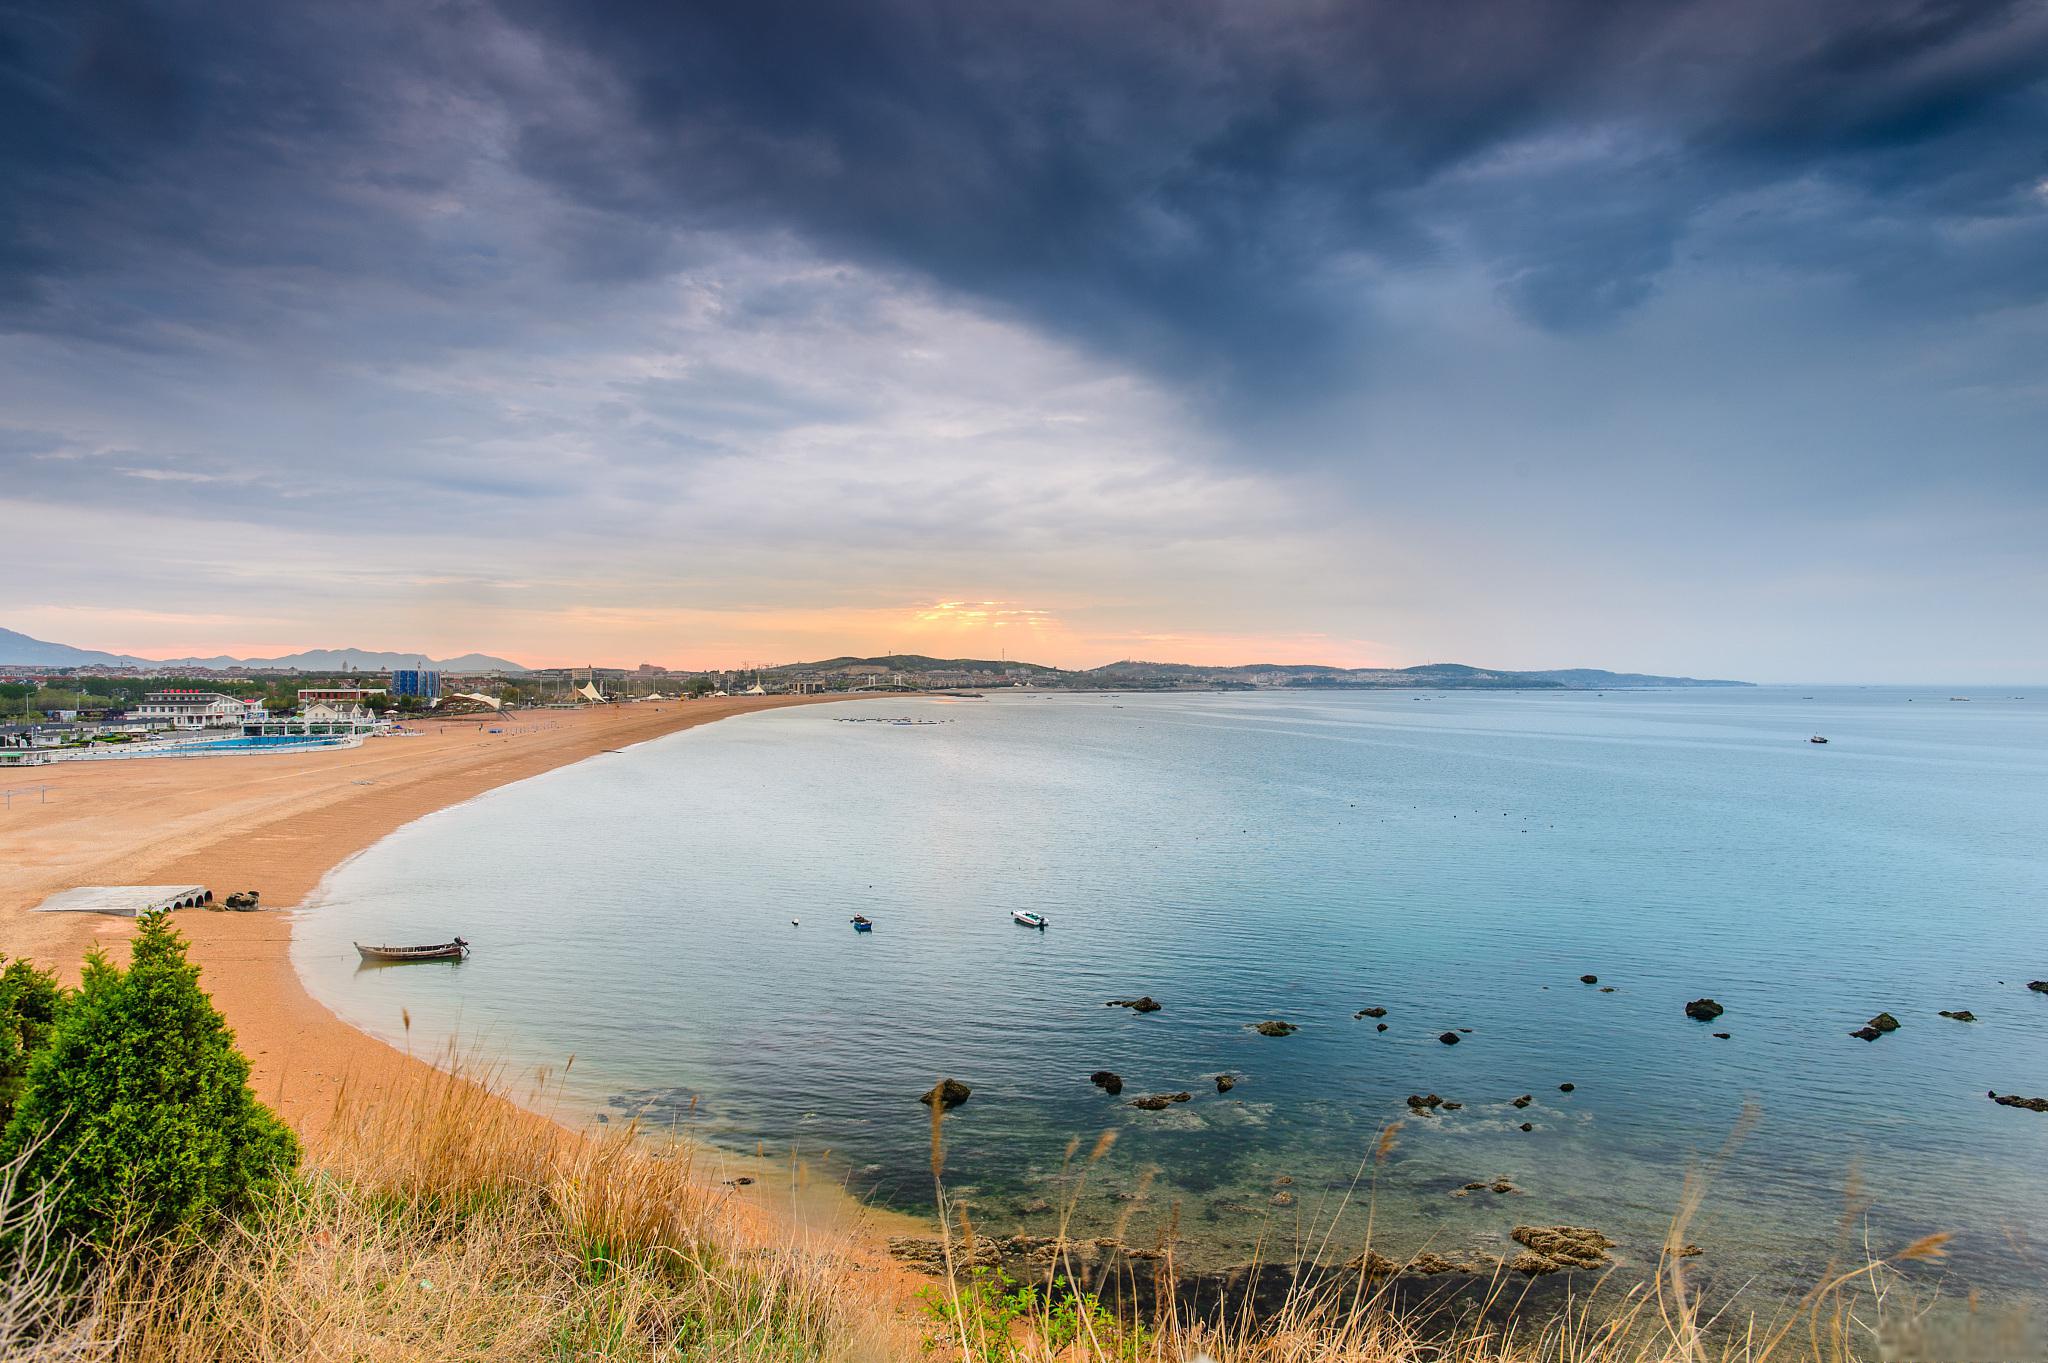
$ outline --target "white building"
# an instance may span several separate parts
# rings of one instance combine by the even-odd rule
[[[295,731],[309,734],[368,733],[377,729],[378,719],[374,712],[361,704],[321,701],[302,706],[295,720],[286,724],[285,732]]]
[[[148,693],[130,715],[155,727],[166,727],[179,730],[240,729],[248,717],[249,709],[243,701],[227,695],[193,690],[166,690]]]

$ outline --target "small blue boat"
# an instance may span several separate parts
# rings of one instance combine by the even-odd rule
[[[866,916],[857,915],[851,919],[855,932],[872,932],[873,924]]]

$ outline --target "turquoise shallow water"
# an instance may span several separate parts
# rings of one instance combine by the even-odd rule
[[[1514,1223],[1569,1221],[1606,1228],[1626,1265],[1651,1264],[1685,1178],[1752,1107],[1756,1124],[1718,1173],[1693,1238],[1708,1279],[1794,1287],[1829,1254],[1852,1180],[1870,1204],[1855,1233],[1881,1249],[1938,1229],[1957,1233],[1946,1281],[2033,1302],[2047,1276],[2033,1235],[2048,1217],[2048,1116],[1993,1105],[1986,1090],[2048,1096],[2048,998],[2024,986],[2048,975],[2048,697],[1937,689],[1765,688],[1641,693],[994,696],[985,701],[873,700],[750,715],[588,761],[422,819],[335,872],[296,929],[295,958],[318,997],[370,1031],[425,1049],[452,1034],[519,1065],[574,1061],[567,1096],[584,1111],[682,1122],[707,1140],[825,1158],[859,1193],[912,1210],[930,1205],[924,1088],[951,1074],[975,1091],[949,1122],[948,1177],[996,1227],[1041,1223],[1070,1138],[1120,1133],[1081,1201],[1082,1226],[1147,1235],[1174,1217],[1201,1257],[1228,1261],[1332,1211],[1383,1126],[1419,1091],[1463,1102],[1462,1111],[1405,1122],[1376,1194],[1376,1242],[1388,1250],[1500,1248]],[[461,966],[358,970],[350,941],[439,941],[458,932],[477,949]],[[1135,1094],[1187,1089],[1195,1100],[1152,1114],[1089,1085],[1107,1067]],[[1874,1044],[1846,1034],[1883,1009],[1904,1025]],[[1523,1191],[1453,1198],[1460,1183],[1505,1175]],[[1682,1014],[1702,994],[1728,1009],[1711,1027]],[[1142,993],[1165,1005],[1144,1017],[1102,1003]],[[946,722],[915,727],[839,721],[902,714]],[[1301,1027],[1283,1040],[1247,1030],[1268,1017]],[[1015,907],[1049,915],[1044,934],[1011,923]],[[1354,1012],[1386,1007],[1386,1033]],[[1338,1238],[1363,1231],[1355,1202]]]

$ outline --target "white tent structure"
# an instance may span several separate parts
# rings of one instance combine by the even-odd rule
[[[456,693],[451,699],[465,700],[478,702],[488,706],[493,710],[502,710],[503,702],[501,698],[475,693]]]
[[[577,688],[575,694],[594,702],[602,702],[607,698],[590,682],[586,681],[583,685]]]

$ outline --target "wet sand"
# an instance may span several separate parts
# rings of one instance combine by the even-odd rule
[[[525,712],[497,722],[422,722],[420,736],[369,739],[359,748],[296,753],[64,763],[0,772],[0,788],[17,792],[0,817],[0,955],[32,958],[75,982],[84,953],[95,945],[123,960],[134,921],[92,914],[35,912],[45,897],[81,885],[197,882],[223,898],[231,891],[258,889],[266,909],[256,914],[183,910],[174,915],[211,994],[252,1063],[252,1087],[297,1129],[317,1141],[345,1079],[358,1090],[417,1083],[424,1063],[350,1027],[308,994],[289,960],[291,914],[330,869],[412,820],[510,782],[682,729],[749,712],[817,702],[811,697],[716,699]],[[753,1199],[797,1212],[801,1220],[886,1234],[917,1223],[853,1204],[834,1185],[815,1185],[795,1170],[720,1157],[722,1175],[743,1170],[757,1177]]]

